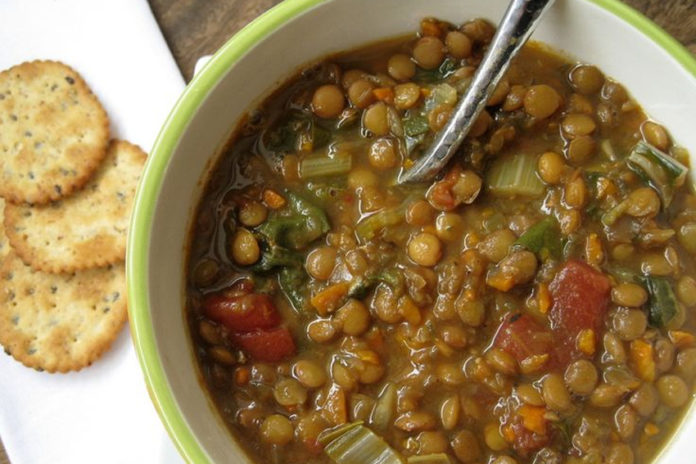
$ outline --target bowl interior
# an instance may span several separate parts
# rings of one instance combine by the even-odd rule
[[[417,30],[421,17],[434,16],[457,23],[480,16],[497,23],[508,1],[504,0],[468,0],[463,7],[461,0],[380,0],[288,0],[266,15],[223,47],[188,87],[161,133],[147,167],[136,204],[128,256],[131,318],[136,345],[156,405],[181,452],[191,462],[249,462],[228,432],[201,386],[183,313],[185,247],[192,214],[201,193],[206,174],[240,116],[303,65],[327,54]],[[676,141],[696,154],[696,132],[692,128],[696,115],[696,77],[661,46],[638,29],[592,1],[559,1],[553,6],[533,37],[580,60],[595,64],[608,75],[623,83],[652,118],[666,125]],[[677,439],[661,456],[659,462],[683,462],[674,456],[686,456],[696,448],[689,440]],[[696,436],[696,414],[693,407],[677,436]]]

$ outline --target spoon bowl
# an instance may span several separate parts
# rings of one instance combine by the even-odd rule
[[[512,0],[506,10],[491,44],[474,76],[470,86],[455,108],[452,116],[423,155],[406,171],[402,172],[397,180],[398,184],[426,181],[435,176],[448,162],[457,150],[474,124],[511,63],[531,35],[546,10],[553,4],[554,0]]]

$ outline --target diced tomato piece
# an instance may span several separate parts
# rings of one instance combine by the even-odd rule
[[[283,327],[265,330],[259,329],[252,332],[231,334],[232,340],[248,355],[255,360],[265,362],[277,362],[294,354],[296,349],[294,341],[288,329]]]
[[[497,331],[494,341],[494,346],[502,349],[514,357],[517,361],[521,361],[533,355],[541,355],[546,354],[553,355],[553,339],[550,331],[534,320],[531,316],[524,314],[517,313],[506,316]]]
[[[458,166],[454,166],[441,180],[434,183],[428,191],[428,200],[432,206],[439,210],[446,211],[454,209],[457,205],[455,196],[452,190],[457,181],[462,169]]]
[[[576,347],[576,339],[581,330],[590,329],[594,331],[596,343],[603,327],[604,317],[608,308],[611,284],[608,277],[582,261],[569,260],[556,275],[549,286],[553,303],[549,313],[551,325],[557,345],[557,353],[559,361],[564,365],[585,355]]]
[[[222,324],[232,332],[248,332],[258,329],[264,329],[276,326],[281,323],[281,317],[269,295],[254,293],[235,296],[226,296],[222,294],[214,294],[206,297],[203,303],[204,314],[212,320]]]
[[[454,209],[456,205],[454,197],[451,191],[451,184],[445,181],[441,181],[434,184],[429,191],[429,197],[430,203],[440,210],[447,211]]]
[[[521,456],[525,458],[547,445],[550,441],[551,437],[548,428],[548,424],[546,427],[546,433],[542,434],[537,433],[526,428],[523,424],[522,418],[518,416],[515,416],[511,423],[504,427],[509,427],[511,434],[513,437],[512,445],[515,451]]]
[[[463,171],[460,165],[455,165],[450,170],[442,179],[433,183],[426,196],[430,204],[436,209],[443,211],[448,211],[453,209],[463,203],[468,204],[473,202],[480,192],[481,186],[481,180],[479,176],[471,171]]]

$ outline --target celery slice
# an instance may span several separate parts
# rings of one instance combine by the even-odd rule
[[[407,464],[452,464],[452,461],[448,455],[444,453],[432,453],[432,454],[416,456],[412,456],[407,459]]]
[[[395,226],[401,224],[405,218],[405,205],[403,204],[396,207],[381,210],[362,220],[358,223],[355,230],[360,239],[366,240],[370,240],[374,238],[379,231],[387,227]]]
[[[636,144],[627,159],[627,163],[630,168],[649,183],[657,192],[660,196],[665,208],[669,206],[674,196],[675,191],[684,184],[688,172],[688,168],[675,159],[651,145],[642,141]]]
[[[395,413],[397,397],[397,389],[395,384],[390,382],[385,385],[373,407],[370,417],[370,424],[379,431],[385,430],[391,423],[394,417]]]
[[[333,428],[325,430],[318,435],[317,440],[321,445],[326,445],[344,434],[350,430],[354,428],[363,424],[363,421],[357,421],[355,422],[343,424]]]
[[[349,428],[345,432],[327,444],[325,448],[326,454],[337,464],[406,464],[404,458],[392,448],[380,437],[363,425],[359,424]]]
[[[423,198],[425,192],[422,186],[415,186],[406,191],[407,195],[399,205],[383,209],[359,221],[355,228],[356,233],[361,240],[371,240],[382,230],[386,228],[396,226],[405,221],[405,214],[408,205],[417,199]]]
[[[613,225],[626,211],[628,209],[629,203],[627,200],[624,200],[606,212],[601,216],[601,221],[603,225],[609,226]]]
[[[309,157],[301,160],[299,171],[301,179],[306,179],[329,176],[347,174],[350,170],[352,166],[352,159],[350,156],[342,155],[341,156],[329,157],[324,156],[318,157]]]
[[[537,165],[537,157],[533,155],[523,154],[519,154],[502,158],[495,161],[488,171],[486,178],[486,183],[488,188],[493,194],[501,196],[511,196],[516,195],[536,197],[542,195],[544,191],[544,185],[537,175],[536,171]]]
[[[432,88],[429,95],[426,99],[424,105],[424,112],[427,113],[436,107],[442,105],[449,105],[453,107],[457,101],[457,90],[452,86],[446,83],[440,83]]]

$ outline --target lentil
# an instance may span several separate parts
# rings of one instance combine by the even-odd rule
[[[279,414],[274,414],[267,417],[263,422],[260,429],[260,433],[262,438],[266,443],[276,445],[286,445],[293,439],[293,426],[289,419]]]
[[[399,81],[405,81],[410,79],[415,75],[416,69],[415,65],[409,56],[402,54],[394,54],[389,60],[387,65],[390,76]]]
[[[339,87],[335,85],[325,85],[318,88],[315,92],[312,98],[312,108],[315,114],[322,118],[335,118],[342,112],[345,105],[345,99],[343,93]]]
[[[578,360],[569,365],[566,369],[564,376],[565,383],[572,392],[579,395],[589,395],[594,389],[598,380],[598,375],[595,366],[589,360]]]
[[[524,109],[529,115],[539,119],[546,119],[556,112],[560,104],[560,97],[556,91],[551,87],[545,84],[531,86],[527,91],[523,100]]]
[[[418,65],[425,69],[432,69],[438,67],[443,61],[445,54],[445,46],[439,38],[435,37],[423,37],[414,45],[413,54],[414,59]]]

